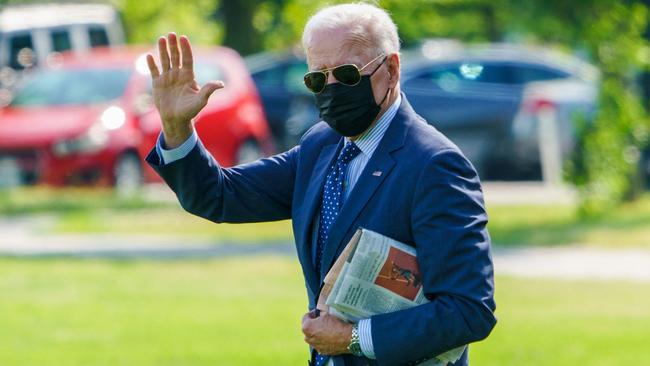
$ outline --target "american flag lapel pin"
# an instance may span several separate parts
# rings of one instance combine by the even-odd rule
[[[375,171],[371,174],[374,176],[378,177],[382,175],[382,171]]]

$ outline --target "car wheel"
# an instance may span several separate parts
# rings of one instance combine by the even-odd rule
[[[115,189],[118,195],[125,196],[133,195],[135,193],[139,190],[143,183],[143,177],[142,166],[138,157],[138,156],[132,153],[127,153],[120,156],[117,161],[114,168],[115,185]]]
[[[238,150],[236,160],[237,158],[237,164],[241,164],[251,162],[261,158],[263,155],[262,151],[258,143],[254,140],[248,139],[240,145]]]

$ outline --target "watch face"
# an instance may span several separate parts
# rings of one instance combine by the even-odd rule
[[[362,354],[359,343],[352,343],[348,348],[349,352],[356,356],[361,356]]]
[[[361,350],[360,341],[359,336],[358,325],[355,324],[352,331],[351,340],[348,349],[353,355],[358,356],[362,356],[363,354]]]
[[[356,356],[363,356],[363,354],[361,350],[359,345],[356,345],[358,346],[354,348],[356,348],[354,352],[352,353]]]

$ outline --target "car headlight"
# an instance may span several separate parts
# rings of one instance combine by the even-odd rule
[[[118,129],[123,126],[126,120],[126,115],[123,109],[119,107],[115,106],[110,106],[103,112],[100,118],[101,123],[105,128],[109,130],[113,130]]]
[[[84,133],[74,138],[60,141],[53,145],[53,150],[54,154],[60,157],[69,155],[75,153],[87,154],[96,152],[105,147],[109,137],[109,131],[117,129],[123,126],[126,120],[126,116],[124,110],[116,106],[112,106],[103,111],[99,119]]]

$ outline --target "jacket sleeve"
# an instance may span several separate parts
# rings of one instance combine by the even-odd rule
[[[182,207],[190,213],[218,223],[225,222],[236,223],[280,220],[290,218],[297,157],[299,153],[300,146],[278,155],[230,168],[222,168],[199,141],[186,157],[164,165],[154,147],[146,158],[147,163],[157,172],[175,193]]]
[[[486,228],[487,220],[479,179],[473,167],[457,150],[449,149],[434,154],[418,179],[411,214],[411,223],[425,294],[430,302],[412,308],[371,317],[373,343],[378,365],[414,364],[452,349],[487,337],[496,323],[495,311],[493,272],[489,235]]]

